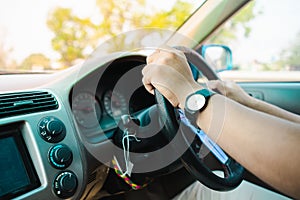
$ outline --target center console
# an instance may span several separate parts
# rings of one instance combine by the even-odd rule
[[[6,126],[1,128],[0,143],[0,198],[12,198],[28,192],[41,186],[41,183],[38,176],[29,153],[27,149],[23,138],[19,128],[15,127]]]
[[[83,188],[83,162],[80,149],[70,118],[66,109],[62,105],[58,100],[59,106],[55,109],[43,112],[38,112],[2,118],[0,118],[0,199],[76,199],[80,194]]]

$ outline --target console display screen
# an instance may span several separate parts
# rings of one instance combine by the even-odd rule
[[[19,131],[18,130],[2,132],[0,128],[0,199],[9,199],[18,196],[31,190],[38,187],[40,184],[35,171],[24,142]]]

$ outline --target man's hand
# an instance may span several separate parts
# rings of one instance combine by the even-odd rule
[[[173,106],[176,107],[184,108],[185,100],[188,95],[203,88],[193,79],[192,73],[185,56],[183,52],[177,50],[169,47],[162,47],[164,48],[157,49],[154,53],[147,57],[147,63],[146,67],[142,70],[143,76],[143,83],[145,87],[150,93],[154,94],[154,87],[165,97],[166,97]]]
[[[208,82],[208,87],[213,90],[217,90],[219,92],[223,95],[243,105],[250,107],[252,107],[252,104],[254,104],[255,99],[250,96],[238,85],[235,82],[231,81],[212,80]]]

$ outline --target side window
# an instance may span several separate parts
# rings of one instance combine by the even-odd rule
[[[300,25],[299,21],[300,17],[300,0],[288,0],[284,1],[276,0],[256,0],[249,3],[230,19],[215,33],[209,39],[205,44],[221,44],[226,45],[232,50],[233,60],[233,66],[231,71],[220,72],[220,76],[227,76],[231,79],[243,79],[238,76],[249,75],[245,79],[250,80],[249,74],[254,74],[259,72],[260,76],[271,81],[289,80],[296,81],[300,81]],[[229,76],[234,74],[236,75],[232,77]],[[271,75],[276,73],[276,76]]]

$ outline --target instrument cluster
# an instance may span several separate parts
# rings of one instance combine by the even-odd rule
[[[148,107],[154,104],[154,97],[145,90],[142,83],[142,75],[141,71],[144,65],[144,57],[131,57],[119,60],[102,67],[77,83],[74,87],[71,95],[70,101],[74,118],[80,129],[81,133],[87,137],[95,137],[100,135],[112,131],[117,127],[122,115],[135,113]]]
[[[107,123],[107,121],[113,121],[117,122],[123,114],[128,114],[129,109],[130,111],[129,106],[125,97],[121,92],[116,91],[110,90],[105,91],[101,99],[88,92],[82,92],[77,94],[73,99],[73,103],[72,108],[74,116],[78,124],[82,127],[86,129],[91,129],[95,128],[100,125],[103,120],[103,123]]]

